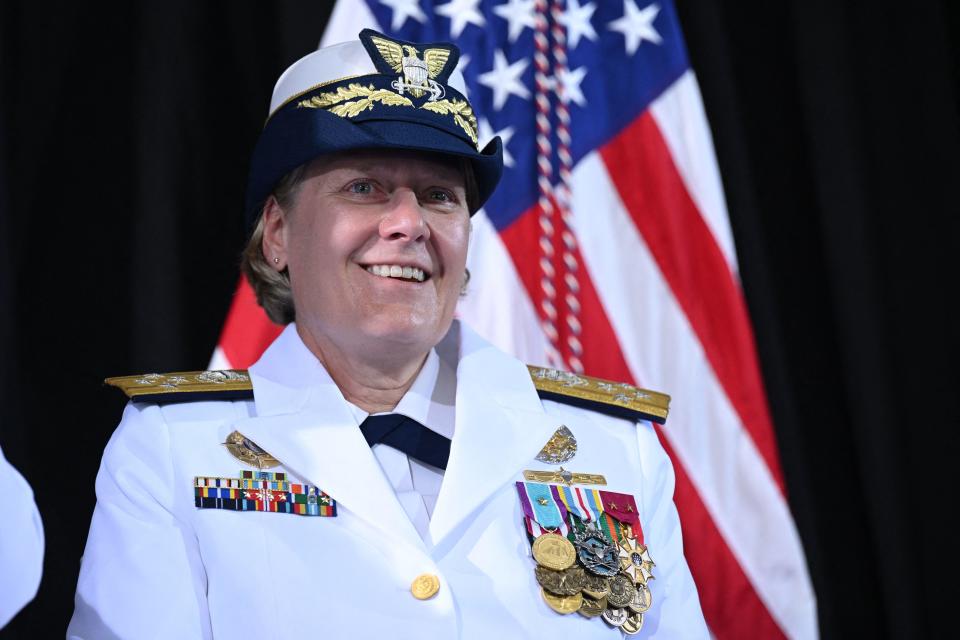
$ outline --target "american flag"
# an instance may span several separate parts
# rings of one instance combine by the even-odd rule
[[[674,6],[669,0],[370,0],[337,3],[322,43],[354,40],[362,27],[372,27],[404,40],[420,42],[453,41],[462,49],[461,67],[480,124],[481,144],[498,134],[504,142],[505,171],[499,189],[473,221],[469,266],[474,277],[457,313],[492,343],[532,364],[541,364],[661,390],[674,396],[669,422],[657,431],[677,470],[676,501],[684,531],[684,548],[712,634],[719,638],[817,637],[816,604],[800,540],[786,500],[783,478],[751,328],[740,285],[735,249],[711,139],[696,80],[688,59]],[[240,284],[212,364],[217,368],[248,367],[279,331],[260,311],[248,286]]]

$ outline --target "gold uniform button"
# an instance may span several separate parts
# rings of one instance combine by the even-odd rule
[[[411,592],[414,597],[420,600],[426,600],[433,597],[439,591],[440,585],[439,579],[436,575],[424,573],[416,577],[411,584]]]

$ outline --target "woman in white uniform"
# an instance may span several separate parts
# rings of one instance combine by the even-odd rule
[[[97,481],[97,501],[78,586],[70,638],[447,638],[618,637],[624,633],[660,637],[707,637],[695,587],[685,562],[673,494],[673,472],[648,419],[665,419],[667,396],[550,370],[531,368],[486,343],[452,316],[465,281],[470,218],[495,188],[503,165],[500,139],[478,150],[476,120],[466,99],[454,45],[403,43],[366,29],[358,41],[321,49],[295,63],[277,82],[267,123],[254,154],[247,200],[251,236],[243,266],[264,309],[287,328],[249,371],[135,375],[110,381],[132,397],[105,454]]]

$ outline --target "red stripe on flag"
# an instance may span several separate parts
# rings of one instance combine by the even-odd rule
[[[674,498],[685,534],[684,553],[698,589],[705,618],[712,633],[718,638],[766,637],[775,638],[783,636],[711,519],[692,482],[671,450],[666,448],[676,472],[676,490]],[[579,279],[584,329],[582,337],[586,372],[591,375],[636,384],[622,354],[613,329],[601,304],[592,280],[584,269]],[[542,294],[539,288],[538,253],[529,249],[538,246],[539,238],[538,210],[534,207],[526,212],[509,227],[501,232],[501,237],[531,298],[536,302]],[[768,635],[748,633],[754,630],[771,630]],[[579,264],[584,264],[578,254]]]
[[[585,268],[582,256],[577,248],[573,255],[581,266],[578,278],[580,289],[578,294],[581,307],[580,318],[583,328],[580,338],[584,348],[583,361],[585,374],[625,382],[631,379],[632,375],[621,354],[620,346],[591,279]],[[501,238],[512,258],[519,276],[532,300],[541,319],[543,313],[539,303],[543,296],[540,286],[539,246],[540,230],[538,219],[538,209],[534,206],[519,217],[508,227],[501,232]],[[558,291],[566,291],[561,282]],[[565,335],[565,329],[560,327],[561,335]],[[555,262],[555,268],[560,269],[559,262]]]
[[[674,500],[680,512],[684,537],[684,553],[698,588],[702,609],[711,631],[717,639],[761,638],[765,639],[784,638],[784,633],[773,618],[744,573],[739,563],[722,537],[684,468],[679,462],[661,430],[667,428],[655,425],[661,442],[673,462],[676,478]]]
[[[724,391],[754,442],[781,491],[785,491],[775,438],[757,358],[751,324],[739,285],[735,280],[719,247],[684,185],[658,127],[648,110],[600,150],[601,155],[621,198],[697,336]],[[639,176],[643,181],[643,188],[636,188]]]
[[[244,369],[253,364],[280,333],[284,329],[269,320],[263,310],[257,303],[254,292],[245,278],[241,276],[219,340],[219,345],[232,368]]]

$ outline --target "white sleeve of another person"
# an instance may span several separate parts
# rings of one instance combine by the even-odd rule
[[[5,458],[0,449],[0,493],[3,497],[3,517],[0,523],[0,582],[4,585],[0,589],[0,628],[4,627],[36,594],[41,580],[44,549],[44,536],[42,524],[31,488],[27,482]]]

